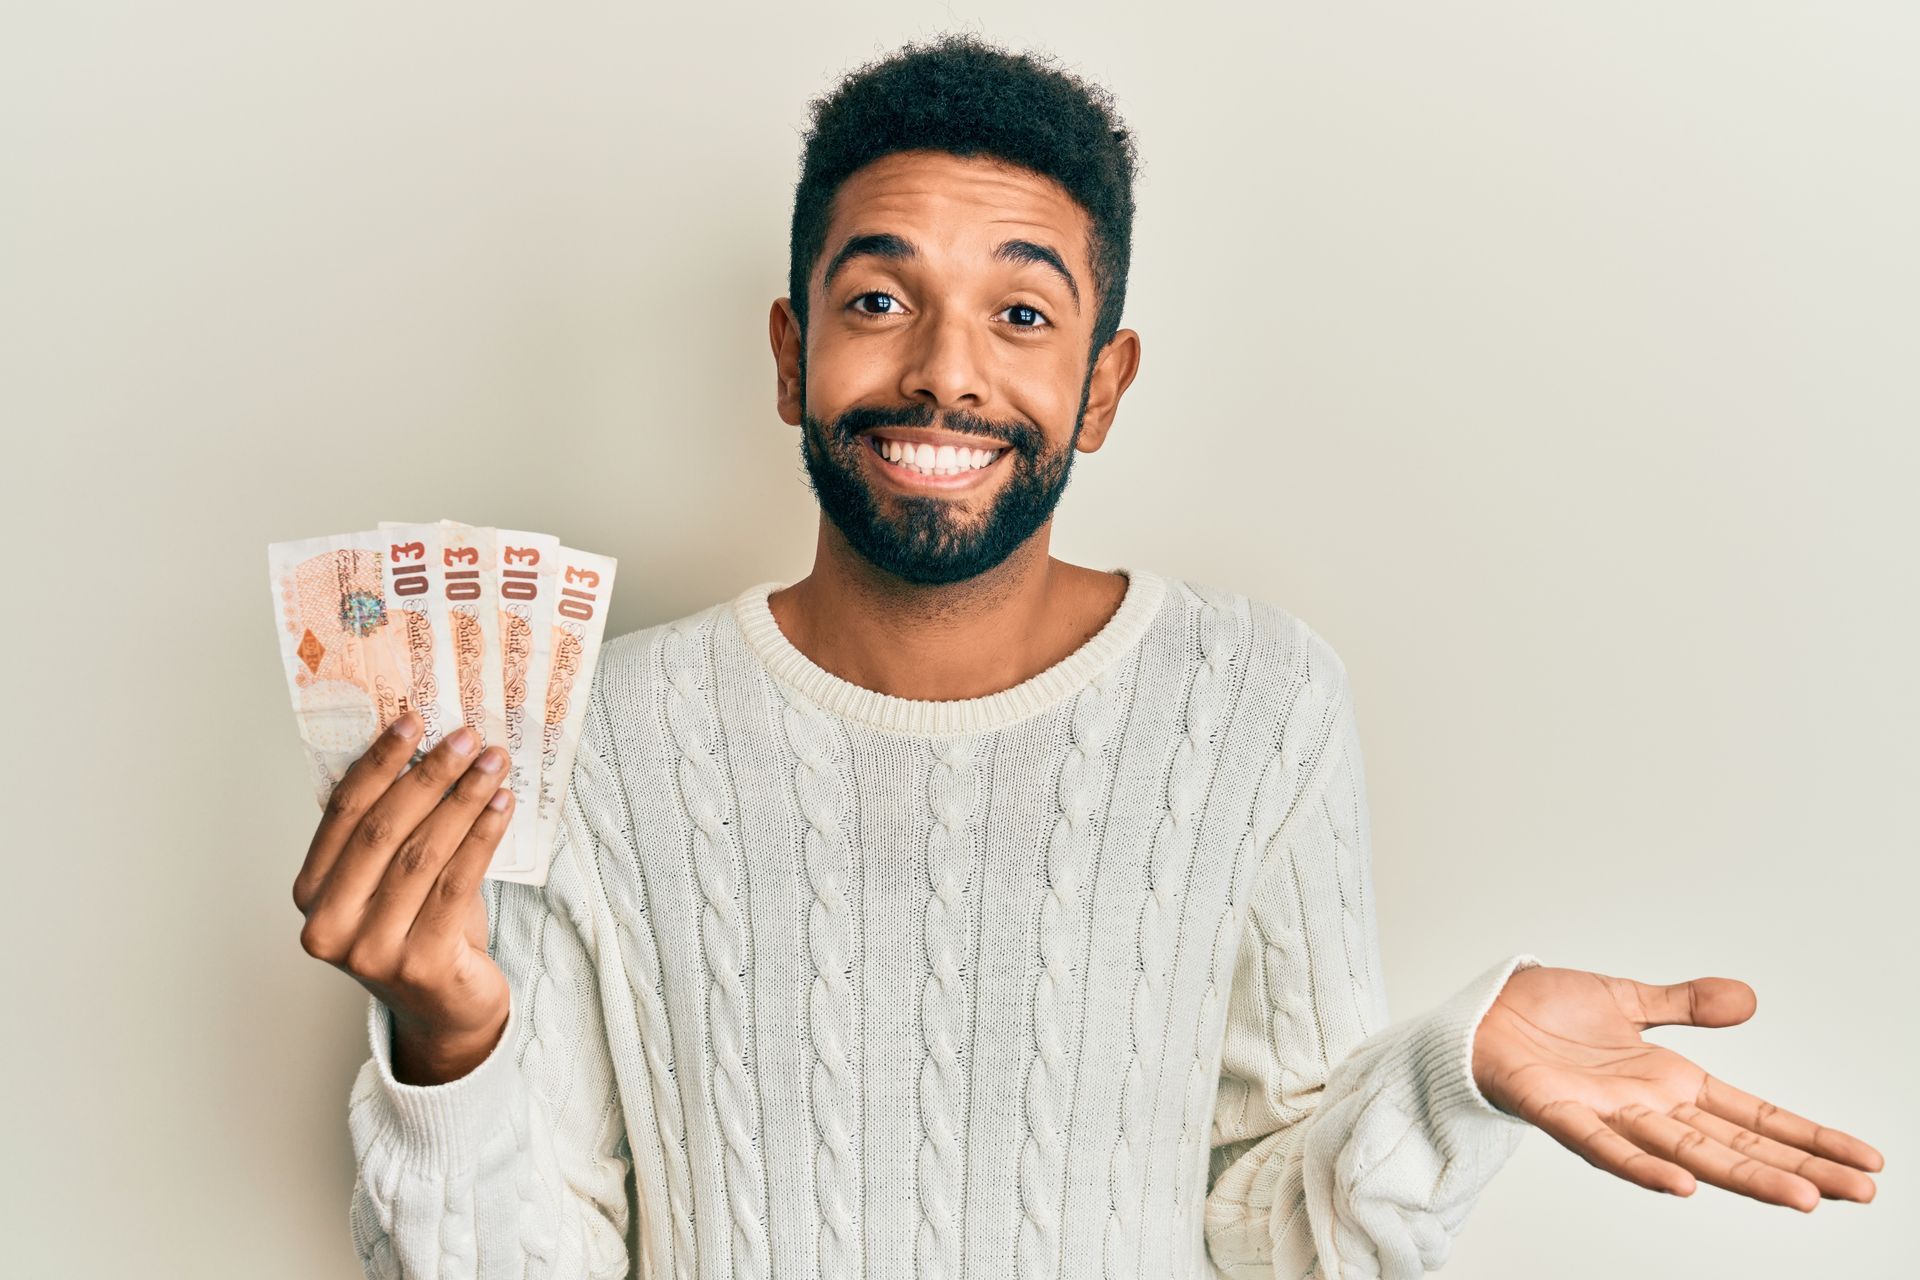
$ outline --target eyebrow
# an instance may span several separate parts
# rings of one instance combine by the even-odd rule
[[[823,282],[823,290],[830,290],[837,273],[853,259],[868,256],[897,261],[917,259],[919,251],[913,242],[893,233],[872,233],[853,236],[846,241],[830,260]],[[1048,245],[1021,238],[999,242],[992,251],[991,258],[1012,262],[1031,262],[1047,267],[1063,281],[1072,298],[1076,314],[1080,308],[1080,292],[1075,279],[1059,253]]]

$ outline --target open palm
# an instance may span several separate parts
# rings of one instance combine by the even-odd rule
[[[1758,1002],[1750,986],[1731,978],[1707,977],[1670,985],[1655,985],[1578,970],[1543,966],[1516,970],[1475,1033],[1473,1073],[1488,1101],[1540,1128],[1595,1166],[1651,1190],[1690,1196],[1698,1179],[1761,1201],[1812,1211],[1823,1197],[1870,1202],[1876,1185],[1862,1170],[1879,1171],[1885,1164],[1879,1152],[1859,1139],[1793,1114],[1717,1079],[1684,1056],[1640,1037],[1645,1028],[1658,1025],[1731,1026],[1750,1019]]]

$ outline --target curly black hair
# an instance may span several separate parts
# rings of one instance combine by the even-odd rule
[[[791,223],[789,297],[799,323],[804,357],[810,271],[823,250],[833,197],[847,178],[866,164],[897,151],[931,149],[966,157],[982,154],[1018,165],[1057,181],[1089,213],[1092,266],[1099,305],[1088,366],[1118,330],[1125,294],[1134,210],[1133,184],[1139,163],[1133,136],[1119,119],[1111,92],[1057,68],[1048,56],[1010,52],[969,33],[946,33],[925,44],[913,43],[847,74],[831,92],[812,101]]]

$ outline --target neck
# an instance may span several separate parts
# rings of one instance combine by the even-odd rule
[[[915,701],[978,698],[1010,688],[1058,663],[1096,633],[1117,608],[1127,586],[1125,577],[1070,564],[1048,555],[1049,521],[1003,563],[969,581],[938,585],[909,584],[880,571],[853,551],[831,522],[822,517],[814,567],[808,576],[768,596],[767,605],[788,641],[822,669],[867,689]]]

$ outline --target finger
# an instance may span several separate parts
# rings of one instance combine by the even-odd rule
[[[1660,1157],[1633,1143],[1609,1126],[1593,1109],[1575,1101],[1563,1099],[1547,1105],[1528,1117],[1535,1125],[1594,1166],[1645,1189],[1684,1196],[1693,1193],[1695,1181],[1686,1169]]]
[[[1708,1075],[1694,1103],[1708,1112],[1741,1125],[1754,1132],[1845,1165],[1870,1172],[1878,1172],[1885,1166],[1881,1153],[1868,1144],[1840,1130],[1824,1127]]]
[[[322,816],[294,884],[295,905],[305,914],[349,837],[369,809],[410,760],[422,727],[418,715],[410,710],[395,719],[342,776],[324,804]]]
[[[1873,1180],[1852,1167],[1834,1162],[1753,1132],[1692,1104],[1684,1104],[1673,1112],[1675,1118],[1698,1129],[1729,1148],[1801,1176],[1814,1184],[1825,1198],[1847,1199],[1864,1203],[1872,1201],[1876,1189]]]
[[[487,748],[460,777],[449,793],[398,847],[371,899],[361,925],[361,935],[387,939],[396,946],[406,938],[419,910],[448,860],[454,856],[486,804],[499,790],[507,760],[506,748],[497,745]]]
[[[1631,1104],[1617,1111],[1609,1122],[1636,1145],[1679,1164],[1706,1182],[1763,1202],[1777,1204],[1811,1213],[1821,1199],[1818,1188],[1806,1178],[1747,1156],[1718,1141],[1701,1130],[1643,1104]]]
[[[357,922],[382,879],[398,847],[436,806],[465,770],[476,745],[476,735],[464,726],[448,736],[412,768],[401,775],[369,807],[352,832],[319,890],[332,910],[342,911]]]
[[[508,828],[514,806],[513,792],[502,786],[484,806],[457,849],[441,871],[415,919],[409,939],[443,939],[454,934],[465,934],[469,900],[481,883],[501,839]]]
[[[1625,979],[1631,1004],[1629,1015],[1642,1028],[1664,1025],[1687,1025],[1707,1027],[1723,1027],[1742,1023],[1751,1018],[1757,1006],[1757,998],[1750,985],[1735,979],[1720,977],[1704,977],[1675,984],[1650,984]]]

